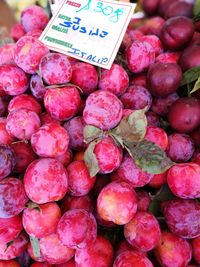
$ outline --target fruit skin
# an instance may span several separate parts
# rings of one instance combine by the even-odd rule
[[[98,74],[96,69],[93,65],[83,62],[78,62],[72,65],[72,73],[71,82],[76,85],[80,87],[83,92],[84,95],[88,95],[97,89],[98,81]]]
[[[147,126],[147,130],[145,135],[145,139],[150,141],[154,143],[161,148],[161,149],[166,150],[168,143],[168,137],[166,133],[162,128],[153,126]]]
[[[20,38],[26,34],[26,33],[23,26],[21,25],[23,24],[17,23],[13,25],[11,29],[10,34],[11,35],[15,42],[19,40]]]
[[[167,171],[164,172],[160,174],[155,174],[149,183],[150,186],[157,189],[161,188],[163,184],[164,185],[167,181]]]
[[[69,146],[71,149],[78,150],[83,150],[86,148],[86,144],[84,142],[83,130],[86,124],[85,123],[82,116],[77,116],[64,123],[63,127],[66,129],[69,135],[70,140],[69,142]]]
[[[40,62],[39,67],[39,71],[44,81],[49,85],[61,84],[69,82],[72,76],[72,68],[67,56],[63,54],[55,53],[49,53],[43,57]]]
[[[170,3],[170,4],[165,12],[165,17],[167,18],[179,16],[190,17],[192,17],[193,11],[193,2],[179,1],[174,1],[174,3]]]
[[[146,267],[153,267],[153,265],[149,259],[145,256],[140,253],[141,252],[133,251],[127,251],[122,253],[117,256],[114,262],[113,267],[129,266]]]
[[[19,234],[22,230],[23,229],[21,217],[18,215],[15,216],[10,218],[0,218],[0,238],[1,242],[6,243],[7,243],[15,239]],[[1,263],[0,265],[1,267]]]
[[[167,182],[172,192],[177,196],[184,199],[194,199],[200,197],[200,181],[199,177],[200,173],[200,167],[197,163],[187,162],[189,163],[184,163],[176,164],[169,169],[167,177]]]
[[[47,15],[43,8],[40,7],[35,5],[33,5],[24,9],[21,14],[21,18],[20,21],[24,28],[26,32],[33,31],[31,30],[37,29],[44,30],[45,26],[47,25],[48,21],[49,20]]]
[[[0,218],[10,218],[16,216],[23,210],[25,206],[28,201],[28,199],[24,189],[24,185],[23,184],[19,179],[11,177],[7,177],[0,182],[0,193],[1,199],[0,214]]]
[[[37,74],[33,74],[31,77],[30,82],[30,89],[32,94],[35,98],[39,100],[43,100],[45,93],[47,89],[44,86],[42,78],[38,75]]]
[[[194,200],[174,199],[168,202],[167,202],[164,208],[164,216],[167,224],[171,232],[175,234],[180,237],[188,239],[194,238],[200,236],[200,204]]]
[[[147,77],[147,81],[148,87],[152,95],[159,97],[164,97],[176,91],[180,85],[182,78],[182,73],[181,69],[178,64],[174,63],[161,63],[157,62],[150,67],[148,71]]]
[[[15,64],[27,73],[29,74],[33,74],[37,72],[39,68],[39,65],[41,58],[49,52],[48,48],[36,38],[29,36],[24,36],[19,39],[15,45],[14,54],[14,58]]]
[[[50,114],[53,118],[59,120],[59,121],[68,120],[78,113],[79,108],[81,100],[79,92],[76,87],[72,86],[66,86],[66,87],[50,89],[47,90],[44,97],[44,104],[46,109]]]
[[[57,201],[63,198],[66,193],[68,189],[68,175],[64,167],[60,162],[55,159],[46,158],[42,158],[32,162],[27,168],[24,177],[24,184],[25,190],[29,198],[34,202],[38,204],[42,204],[54,201]]]
[[[0,47],[0,66],[6,64],[13,64],[14,62],[14,50],[15,44],[13,43],[9,43],[7,44],[3,45],[5,46]]]
[[[19,108],[21,109],[14,110],[9,113],[7,117],[6,128],[9,134],[10,134],[19,139],[24,140],[28,140],[31,138],[32,134],[36,132],[39,128],[41,124],[39,117],[36,113],[30,110],[23,108]]]
[[[194,26],[191,19],[188,18],[183,16],[177,16],[168,19],[163,26],[160,34],[160,38],[165,49],[173,50],[177,50],[188,44],[188,42],[192,39],[194,32]]]
[[[124,235],[127,241],[135,248],[141,251],[149,251],[156,247],[158,244],[161,236],[161,232],[159,224],[156,218],[151,214],[147,212],[142,211],[138,211],[131,221],[124,226]]]
[[[40,239],[40,246],[41,252],[44,258],[48,263],[53,264],[60,264],[64,263],[68,261],[74,256],[75,252],[74,250],[63,245],[58,238],[59,237],[55,234],[50,234],[52,235],[49,235]]]
[[[186,48],[181,55],[178,64],[179,62],[180,67],[181,67],[183,72],[187,71],[189,69],[197,66],[200,65],[200,49],[199,45],[191,45]]]
[[[149,91],[145,88],[141,86],[137,85],[133,85],[129,86],[125,93],[119,98],[126,109],[131,109],[135,110],[144,109],[144,107],[147,111],[150,107],[152,102],[152,97]]]
[[[87,262],[87,267],[95,267],[98,261],[98,267],[102,267],[107,266],[105,267],[110,267],[112,266],[113,254],[113,250],[112,246],[108,240],[101,236],[97,236],[97,237],[94,243],[90,246],[86,248],[82,249],[77,249],[75,255],[75,263],[77,267],[85,267],[85,263]]]
[[[99,143],[96,144],[94,149],[94,153],[96,156],[100,170],[98,172],[104,174],[113,172],[115,170],[120,166],[122,159],[122,151],[121,147],[117,145],[111,137],[107,136],[106,136],[102,138]]]
[[[127,64],[128,67],[131,72],[136,73],[140,73],[147,70],[152,63],[154,63],[155,59],[155,53],[152,49],[152,46],[149,44],[145,42],[138,41],[134,41],[126,50],[125,53]]]
[[[190,261],[192,257],[192,253],[191,246],[188,241],[177,236],[167,231],[163,231],[161,235],[161,238],[158,246],[155,248],[154,253],[156,257],[156,258],[161,265],[161,266],[174,267],[183,267],[187,265]]]
[[[6,127],[6,118],[4,117],[0,117],[0,144],[3,145],[9,145],[16,140],[15,139],[15,138],[7,132]]]
[[[140,189],[138,189],[137,191],[136,189],[137,198],[138,202],[137,211],[148,211],[149,206],[151,202],[151,199],[149,193]]]
[[[26,250],[28,244],[28,240],[27,235],[26,235],[22,232],[7,249],[7,244],[2,242],[0,244],[0,260],[8,260],[13,259],[17,257]]]
[[[113,93],[118,96],[124,94],[127,88],[128,88],[129,82],[129,77],[127,73],[122,66],[121,66],[117,64],[113,64],[110,70],[107,70],[105,69],[101,71],[101,76],[99,80],[98,87],[100,90],[104,90],[109,91]]]
[[[8,64],[10,65],[4,65],[0,66],[0,88],[1,92],[3,90],[6,94],[14,96],[17,95],[24,93],[28,88],[29,84],[29,80],[27,75],[25,74],[23,70],[13,64]]]
[[[22,108],[25,108],[32,111],[38,113],[36,114],[40,114],[42,112],[42,108],[40,104],[38,102],[33,96],[26,94],[20,94],[20,95],[13,97],[9,103],[8,108],[8,112],[14,111],[14,110]]]
[[[12,150],[10,146],[6,145],[0,145],[0,180],[1,180],[10,174],[14,168],[16,163],[15,155],[13,150]]]
[[[37,157],[37,156],[34,152],[30,144],[25,142],[13,142],[15,143],[11,144],[11,148],[12,148],[15,154],[15,158],[16,162],[15,166],[13,170],[13,172],[18,173],[23,173],[31,162],[35,160]]]
[[[143,0],[142,3],[142,7],[146,14],[150,15],[154,15],[157,11],[159,4],[160,1],[158,0]]]
[[[155,62],[166,63],[177,63],[180,57],[180,52],[166,52],[162,53],[156,57]]]
[[[129,154],[125,154],[123,158],[122,162],[118,169],[117,168],[116,173],[120,180],[124,181],[128,183],[135,188],[136,187],[142,187],[147,184],[149,183],[153,176],[153,175],[143,171],[138,167],[136,165],[133,159]]]
[[[179,162],[185,162],[189,160],[192,156],[195,150],[194,145],[191,138],[188,135],[184,134],[175,133],[168,136],[168,146],[166,150],[167,155],[171,158],[172,161]]]
[[[43,157],[56,157],[60,156],[66,152],[68,148],[69,144],[69,137],[68,133],[65,129],[65,128],[56,123],[49,123],[41,126],[31,137],[31,144],[33,149],[38,156]]]
[[[174,102],[170,108],[168,115],[168,120],[170,124],[170,126],[176,130],[177,132],[184,133],[189,133],[199,126],[200,122],[200,100],[197,99],[193,97],[183,97]]]
[[[68,189],[68,193],[73,196],[82,196],[86,195],[90,192],[94,185],[96,180],[96,176],[92,177],[90,176],[86,165],[84,162],[85,161],[73,161],[73,162],[69,164],[67,168],[68,176],[68,181],[69,185]]]
[[[133,217],[136,213],[137,207],[137,197],[135,191],[131,188],[129,184],[125,182],[111,182],[103,188],[99,195],[97,199],[97,210],[101,218],[107,221],[111,221],[118,225],[122,225],[128,223]]]
[[[87,99],[86,101],[86,105],[83,111],[83,118],[86,123],[86,124],[90,124],[99,128],[103,130],[108,130],[114,128],[120,121],[122,117],[122,105],[121,101],[117,98],[117,96],[110,92],[99,90],[101,91],[96,91],[90,94]]]
[[[95,242],[97,235],[97,224],[94,216],[90,213],[83,209],[74,209],[68,211],[64,213],[59,222],[57,226],[57,232],[58,238],[61,242],[64,245],[70,248],[77,249],[83,249],[91,245]]]
[[[55,202],[51,202],[51,203],[42,204],[32,208],[30,207],[24,209],[22,217],[23,226],[26,232],[31,236],[37,238],[42,238],[51,234],[55,232],[56,228],[58,222],[61,217],[61,212],[59,207]]]
[[[193,256],[197,263],[200,264],[200,237],[199,237],[192,239],[191,242],[193,254]]]
[[[3,261],[4,260],[0,261],[0,267],[20,267],[19,263],[17,261],[13,260],[9,260]]]

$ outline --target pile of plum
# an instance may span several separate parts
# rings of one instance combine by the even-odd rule
[[[200,267],[200,77],[200,1],[186,0],[143,0],[141,4],[146,16],[139,19],[132,19],[127,30],[115,61],[109,71],[50,50],[38,40],[49,20],[44,10],[38,6],[31,6],[22,11],[20,23],[13,26],[11,36],[15,42],[4,44],[0,49],[0,267],[47,267],[51,266],[62,267]]]

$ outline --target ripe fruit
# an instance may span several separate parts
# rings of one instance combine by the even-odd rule
[[[57,231],[58,237],[62,244],[70,248],[77,249],[83,249],[91,245],[95,242],[97,234],[97,226],[96,221],[93,215],[85,210],[83,209],[73,209],[75,210],[70,210],[64,213],[59,222],[57,227]]]
[[[47,203],[53,201],[57,201],[63,198],[66,193],[68,189],[68,176],[66,171],[63,165],[58,161],[54,159],[46,158],[42,158],[32,162],[27,168],[24,177],[24,184],[25,190],[29,198],[34,202],[41,204]]]
[[[137,207],[137,203],[136,194],[134,190],[130,187],[128,183],[124,182],[111,182],[103,188],[99,195],[97,199],[97,210],[101,218],[107,221],[111,221],[115,223],[115,224],[122,225],[128,223],[133,217],[136,213]]]
[[[0,238],[1,242],[6,243],[7,243],[15,239],[19,234],[22,230],[23,229],[21,217],[18,215],[15,216],[10,218],[0,218]]]
[[[9,146],[5,145],[0,145],[0,180],[1,180],[10,174],[14,168],[14,167],[16,163],[15,155],[13,151]]]
[[[197,99],[193,97],[183,97],[174,102],[170,108],[168,115],[168,120],[172,128],[181,133],[187,133],[191,132],[200,125],[200,101]]]
[[[113,267],[128,266],[146,267],[153,267],[153,265],[149,259],[145,256],[140,253],[141,252],[133,251],[126,251],[118,255],[114,262]]]
[[[117,96],[110,92],[106,91],[95,91],[89,95],[86,101],[86,105],[83,111],[83,118],[86,123],[86,124],[90,124],[99,128],[103,130],[108,130],[114,128],[120,121],[122,117],[122,105],[121,101],[117,98]]]
[[[166,133],[162,128],[153,126],[147,126],[147,130],[146,132],[145,139],[150,141],[154,143],[160,147],[161,149],[166,150],[168,143],[168,138]]]

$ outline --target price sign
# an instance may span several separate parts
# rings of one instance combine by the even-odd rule
[[[135,4],[110,0],[76,0],[78,1],[65,0],[56,11],[43,32],[39,39],[51,50],[59,52],[103,68],[110,69],[119,48],[127,27],[135,8]]]

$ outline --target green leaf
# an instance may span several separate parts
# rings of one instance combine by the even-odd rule
[[[155,215],[156,215],[159,210],[160,206],[160,202],[168,201],[175,198],[175,197],[169,188],[167,184],[164,184],[158,192],[153,196],[152,195],[152,200],[148,210]]]
[[[40,248],[39,239],[32,237],[30,237],[30,242],[32,247],[33,253],[36,258],[40,258]]]
[[[146,133],[147,124],[147,120],[145,114],[145,110],[141,109],[143,110],[137,110],[133,112],[128,116],[125,116],[121,121],[117,127],[112,130],[111,130],[110,134],[119,141],[120,145],[123,142],[124,145],[129,146],[141,141],[144,137]]]
[[[196,16],[200,13],[200,0],[195,0],[195,2],[193,8],[193,15]]]
[[[200,89],[200,76],[197,81],[196,81],[194,86],[191,92],[189,93],[191,94],[195,92]]]
[[[87,167],[89,171],[89,173],[91,177],[91,178],[95,176],[99,171],[100,170],[99,166],[98,161],[94,152],[94,147],[95,149],[96,143],[97,145],[99,141],[100,143],[100,140],[96,140],[90,143],[85,151],[84,156],[84,160]]]
[[[41,213],[42,213],[42,211],[39,205],[31,201],[29,201],[26,205],[26,207],[30,209],[34,209]]]
[[[182,86],[190,83],[193,82],[199,78],[200,74],[200,66],[199,66],[192,68],[188,70],[183,74],[183,78],[181,84]]]
[[[162,173],[171,167],[174,163],[169,159],[164,151],[158,146],[154,143],[150,141],[146,140],[144,140],[132,147],[129,147],[129,152],[134,159],[136,165],[144,171],[153,174],[158,174]]]
[[[83,132],[84,138],[85,143],[87,144],[91,142],[100,137],[103,133],[104,132],[100,129],[94,126],[90,125],[86,125],[84,128]]]

